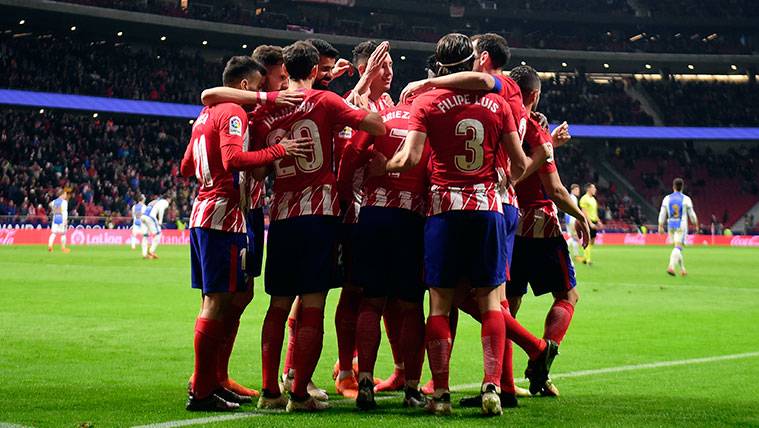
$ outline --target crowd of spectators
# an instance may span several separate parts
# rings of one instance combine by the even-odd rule
[[[481,16],[488,10],[522,10],[528,13],[540,12],[634,16],[634,12],[626,0],[596,0],[577,2],[542,0],[450,1],[450,12],[446,14],[430,13],[423,0],[408,4],[409,10],[396,10],[372,4],[370,9],[364,4],[354,7],[283,0],[264,4],[257,7],[244,7],[238,2],[190,2],[185,10],[175,2],[156,1],[92,0],[68,0],[71,2],[172,16],[276,29],[381,38],[435,42],[445,33],[455,31],[470,34],[485,32],[496,32],[506,36],[514,47],[589,50],[739,54],[752,52],[756,34],[743,31],[720,31],[712,38],[706,38],[715,31],[697,30],[669,30],[653,24],[636,26],[600,25],[562,25],[558,32],[555,23],[536,20],[499,17],[497,13]],[[696,6],[666,8],[667,13],[674,19],[684,14],[697,17],[726,16],[743,17],[745,11],[752,10],[744,0],[730,0],[723,11],[722,3],[694,2]],[[648,14],[660,16],[660,2],[656,2]],[[477,16],[468,15],[467,10],[481,11]],[[434,2],[439,11],[447,9],[438,2]],[[718,15],[710,14],[711,9],[721,10]],[[454,9],[463,11],[461,16],[454,14]]]
[[[121,98],[189,103],[199,103],[199,88],[219,83],[223,66],[222,62],[208,62],[196,51],[185,52],[175,49],[136,46],[127,44],[50,35],[31,35],[24,37],[13,37],[7,34],[1,34],[0,41],[0,87],[33,89],[43,91],[96,95]]]
[[[0,115],[0,215],[46,223],[50,201],[56,198],[60,189],[69,189],[73,194],[68,206],[71,213],[81,217],[92,217],[89,221],[96,222],[95,217],[117,217],[130,215],[130,208],[139,193],[149,198],[163,195],[173,198],[172,208],[167,214],[166,221],[171,222],[189,213],[195,190],[194,182],[177,178],[178,165],[189,137],[190,126],[186,121],[128,116],[108,118],[94,118],[90,115],[44,110],[4,109]]]
[[[653,118],[643,111],[640,104],[625,93],[623,80],[615,80],[608,83],[594,83],[581,75],[576,76],[560,76],[542,83],[541,99],[538,109],[546,114],[552,122],[560,122],[565,120],[571,123],[597,124],[642,125],[653,125]]]
[[[716,125],[731,126],[756,126],[759,116],[759,86],[756,82],[747,84],[690,82],[681,83],[674,81],[649,81],[643,82],[643,86],[661,110],[665,123],[669,125],[681,125],[704,126]]]

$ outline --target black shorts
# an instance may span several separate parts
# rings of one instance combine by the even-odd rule
[[[334,216],[308,215],[273,221],[270,225],[267,243],[267,253],[265,273],[265,292],[272,296],[294,296],[327,291],[335,286],[337,278],[337,239],[339,218]]]
[[[352,284],[354,275],[353,272],[354,268],[353,264],[354,254],[354,246],[357,224],[346,223],[341,222],[338,227],[338,254],[337,258],[338,268],[337,286],[341,286],[347,284]]]
[[[566,242],[563,237],[543,238],[530,238],[515,236],[513,263],[511,267],[511,279],[507,284],[507,296],[522,296],[527,293],[528,283],[532,290],[534,295],[539,296],[547,293],[567,291],[576,286],[575,273]]]
[[[249,211],[246,216],[246,222],[248,245],[245,269],[246,274],[254,277],[261,276],[264,245],[264,239],[265,229],[263,208],[257,208]]]
[[[361,209],[357,226],[353,269],[355,284],[363,288],[363,296],[368,298],[391,297],[414,303],[421,303],[425,290],[423,283],[424,229],[425,218],[407,209],[368,206]]]
[[[590,230],[590,237],[591,239],[595,239],[597,235],[597,229],[591,227]],[[598,224],[598,222],[596,220],[595,222],[591,222],[592,224],[597,226]]]

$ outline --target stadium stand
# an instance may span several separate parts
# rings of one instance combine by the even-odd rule
[[[467,34],[497,32],[507,37],[511,45],[517,47],[612,51],[677,52],[727,54],[750,53],[755,49],[756,30],[720,28],[719,32],[713,31],[714,27],[695,25],[674,31],[649,17],[675,18],[681,16],[684,10],[693,11],[694,16],[712,17],[712,9],[718,9],[720,18],[737,18],[753,15],[747,2],[736,0],[723,10],[721,2],[718,6],[705,2],[663,2],[641,3],[639,10],[634,10],[625,0],[595,0],[586,2],[580,7],[573,3],[552,0],[530,1],[439,1],[377,2],[359,1],[352,7],[283,0],[246,8],[238,2],[225,2],[223,7],[193,2],[185,9],[158,1],[134,2],[115,0],[66,0],[73,3],[179,17],[276,29],[367,37],[435,42],[440,36],[452,30]],[[543,18],[552,14],[564,15],[555,18],[570,23],[584,15],[599,16],[598,22],[585,22],[581,25],[563,25],[558,32],[554,23]],[[638,17],[635,22],[604,22],[603,17]]]
[[[47,223],[46,211],[58,188],[65,187],[73,190],[74,198],[68,207],[80,217],[90,217],[92,222],[103,221],[99,217],[129,216],[129,209],[137,194],[156,195],[172,195],[176,208],[166,214],[169,223],[189,214],[196,183],[178,178],[178,164],[185,147],[190,128],[187,121],[121,116],[93,118],[90,114],[18,109],[4,109],[0,115],[0,214],[12,222],[28,216],[25,221]]]

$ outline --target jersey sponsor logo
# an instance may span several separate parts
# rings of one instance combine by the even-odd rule
[[[237,116],[234,116],[229,119],[229,134],[231,135],[242,136],[242,123],[241,119]]]
[[[344,139],[348,139],[352,138],[353,131],[352,128],[346,126],[338,133],[339,137]]]

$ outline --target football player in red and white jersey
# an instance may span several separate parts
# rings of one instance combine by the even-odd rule
[[[577,292],[573,266],[566,242],[562,235],[557,207],[576,219],[576,229],[583,246],[588,246],[590,231],[589,222],[560,180],[555,161],[551,155],[535,173],[521,177],[516,186],[516,190],[520,203],[521,214],[517,230],[511,278],[507,285],[507,294],[512,313],[516,315],[529,284],[536,296],[552,292],[554,302],[546,318],[543,337],[559,344],[564,337],[571,321],[579,296]],[[511,75],[521,88],[528,111],[533,111],[539,101],[541,84],[537,72],[529,66],[518,66],[511,71]],[[552,153],[552,136],[531,117],[528,122],[525,140],[530,152],[543,147]],[[544,395],[558,395],[558,391],[547,378],[545,385],[539,392]]]
[[[436,390],[426,408],[435,414],[451,413],[450,394],[448,384],[451,347],[451,331],[448,316],[452,307],[456,288],[474,289],[480,311],[484,369],[482,389],[482,411],[487,414],[502,414],[499,396],[505,337],[505,324],[497,288],[506,281],[505,222],[496,169],[496,153],[503,149],[511,160],[514,175],[519,177],[527,164],[510,107],[500,95],[472,91],[437,89],[420,95],[414,100],[406,145],[387,164],[387,172],[401,172],[419,164],[426,141],[429,137],[432,170],[427,222],[425,226],[425,281],[430,288],[430,312],[426,328],[427,352]],[[441,76],[471,69],[475,58],[474,48],[468,37],[460,34],[450,34],[441,38],[436,47],[436,56]]]
[[[244,206],[240,205],[246,194],[240,191],[240,182],[244,180],[245,170],[265,165],[288,155],[304,155],[309,146],[307,138],[283,141],[279,144],[256,152],[246,153],[242,149],[248,138],[247,113],[237,104],[224,103],[205,108],[194,122],[191,139],[180,165],[180,173],[186,177],[195,176],[200,182],[199,193],[194,202],[190,222],[192,274],[192,286],[202,290],[202,307],[195,328],[195,369],[191,382],[187,410],[227,411],[239,407],[240,403],[251,402],[250,396],[240,395],[229,389],[234,382],[229,379],[226,368],[244,307],[237,307],[234,301],[238,293],[250,293],[251,282],[246,281],[242,267],[247,241],[245,232]],[[233,57],[228,61],[223,74],[223,85],[249,91],[257,90],[266,69],[249,57]]]
[[[422,280],[424,210],[427,176],[426,168],[429,155],[427,147],[418,166],[404,172],[384,174],[366,178],[362,187],[362,203],[355,234],[353,261],[353,281],[362,291],[355,337],[358,353],[359,374],[356,404],[361,410],[375,409],[374,390],[374,369],[381,336],[380,320],[389,305],[397,305],[399,314],[398,340],[393,351],[400,353],[401,373],[399,379],[403,380],[405,371],[405,406],[423,407],[426,402],[419,389],[424,353],[424,319],[422,301],[425,289]],[[411,110],[410,103],[385,109],[381,114],[387,130],[385,135],[370,138],[362,131],[346,150],[340,168],[341,191],[351,192],[352,179],[342,183],[346,176],[353,177],[351,169],[363,164],[370,154],[387,159],[392,157],[405,142]],[[359,159],[355,162],[351,160],[354,155]]]
[[[275,162],[276,175],[271,203],[265,274],[265,288],[271,299],[262,330],[263,393],[258,406],[262,408],[282,408],[285,400],[279,389],[278,373],[285,323],[295,297],[300,297],[301,304],[294,353],[295,377],[286,407],[288,411],[317,411],[329,406],[308,395],[307,388],[322,349],[324,307],[327,291],[335,286],[337,232],[339,208],[335,186],[336,180],[332,165],[333,151],[332,133],[345,126],[365,130],[374,135],[384,134],[385,129],[379,116],[357,108],[331,92],[311,89],[318,70],[319,53],[309,42],[297,42],[284,49],[283,56],[290,80],[288,91],[301,91],[305,98],[298,107],[264,109],[256,113],[252,135],[257,147],[276,145],[280,139],[292,136],[307,136],[315,140],[309,157]],[[256,174],[259,179],[266,175],[266,169],[259,169]]]
[[[344,211],[341,229],[340,252],[343,277],[342,289],[335,315],[336,334],[338,339],[338,360],[333,371],[336,390],[340,395],[355,399],[358,391],[356,350],[356,328],[361,300],[361,289],[355,286],[353,279],[355,269],[353,265],[356,228],[361,205],[362,193],[361,189],[364,173],[363,167],[351,169],[351,176],[345,176],[345,169],[340,179],[350,185],[341,187],[339,194]],[[353,64],[361,76],[354,89],[345,94],[346,99],[371,112],[380,112],[393,105],[392,101],[387,93],[393,79],[392,58],[389,53],[389,43],[370,40],[359,43],[353,50]],[[385,319],[396,366],[396,372],[401,376],[395,376],[377,385],[378,390],[398,389],[403,387],[402,356],[398,349],[399,332],[401,315],[396,305],[389,305]],[[366,138],[365,133],[347,127],[335,136],[335,156],[339,168],[343,162],[344,155],[352,145],[353,140]]]
[[[510,59],[510,52],[506,40],[498,34],[489,33],[472,37],[475,51],[474,71],[441,76],[410,83],[403,91],[401,98],[436,87],[444,87],[464,89],[492,91],[502,96],[511,107],[514,120],[517,125],[519,141],[523,141],[528,115],[524,106],[520,89],[514,80],[504,74],[503,69]],[[501,382],[502,391],[501,400],[505,406],[517,406],[515,395],[530,395],[514,385],[512,362],[512,340],[518,343],[527,353],[532,363],[540,360],[543,352],[555,353],[554,346],[537,338],[524,328],[511,316],[505,314],[509,339],[505,345],[504,365]],[[518,219],[518,204],[507,157],[499,153],[496,161],[499,174],[499,190],[504,204],[503,208],[506,221],[506,236],[507,264],[511,264],[514,240]],[[459,302],[460,308],[476,317],[476,306],[470,295],[468,301]],[[504,286],[499,288],[500,303],[506,312],[509,308]],[[470,399],[462,399],[462,406],[479,406],[480,395]],[[534,370],[535,374],[542,376],[543,370]],[[506,270],[507,280],[509,277],[509,269]]]

